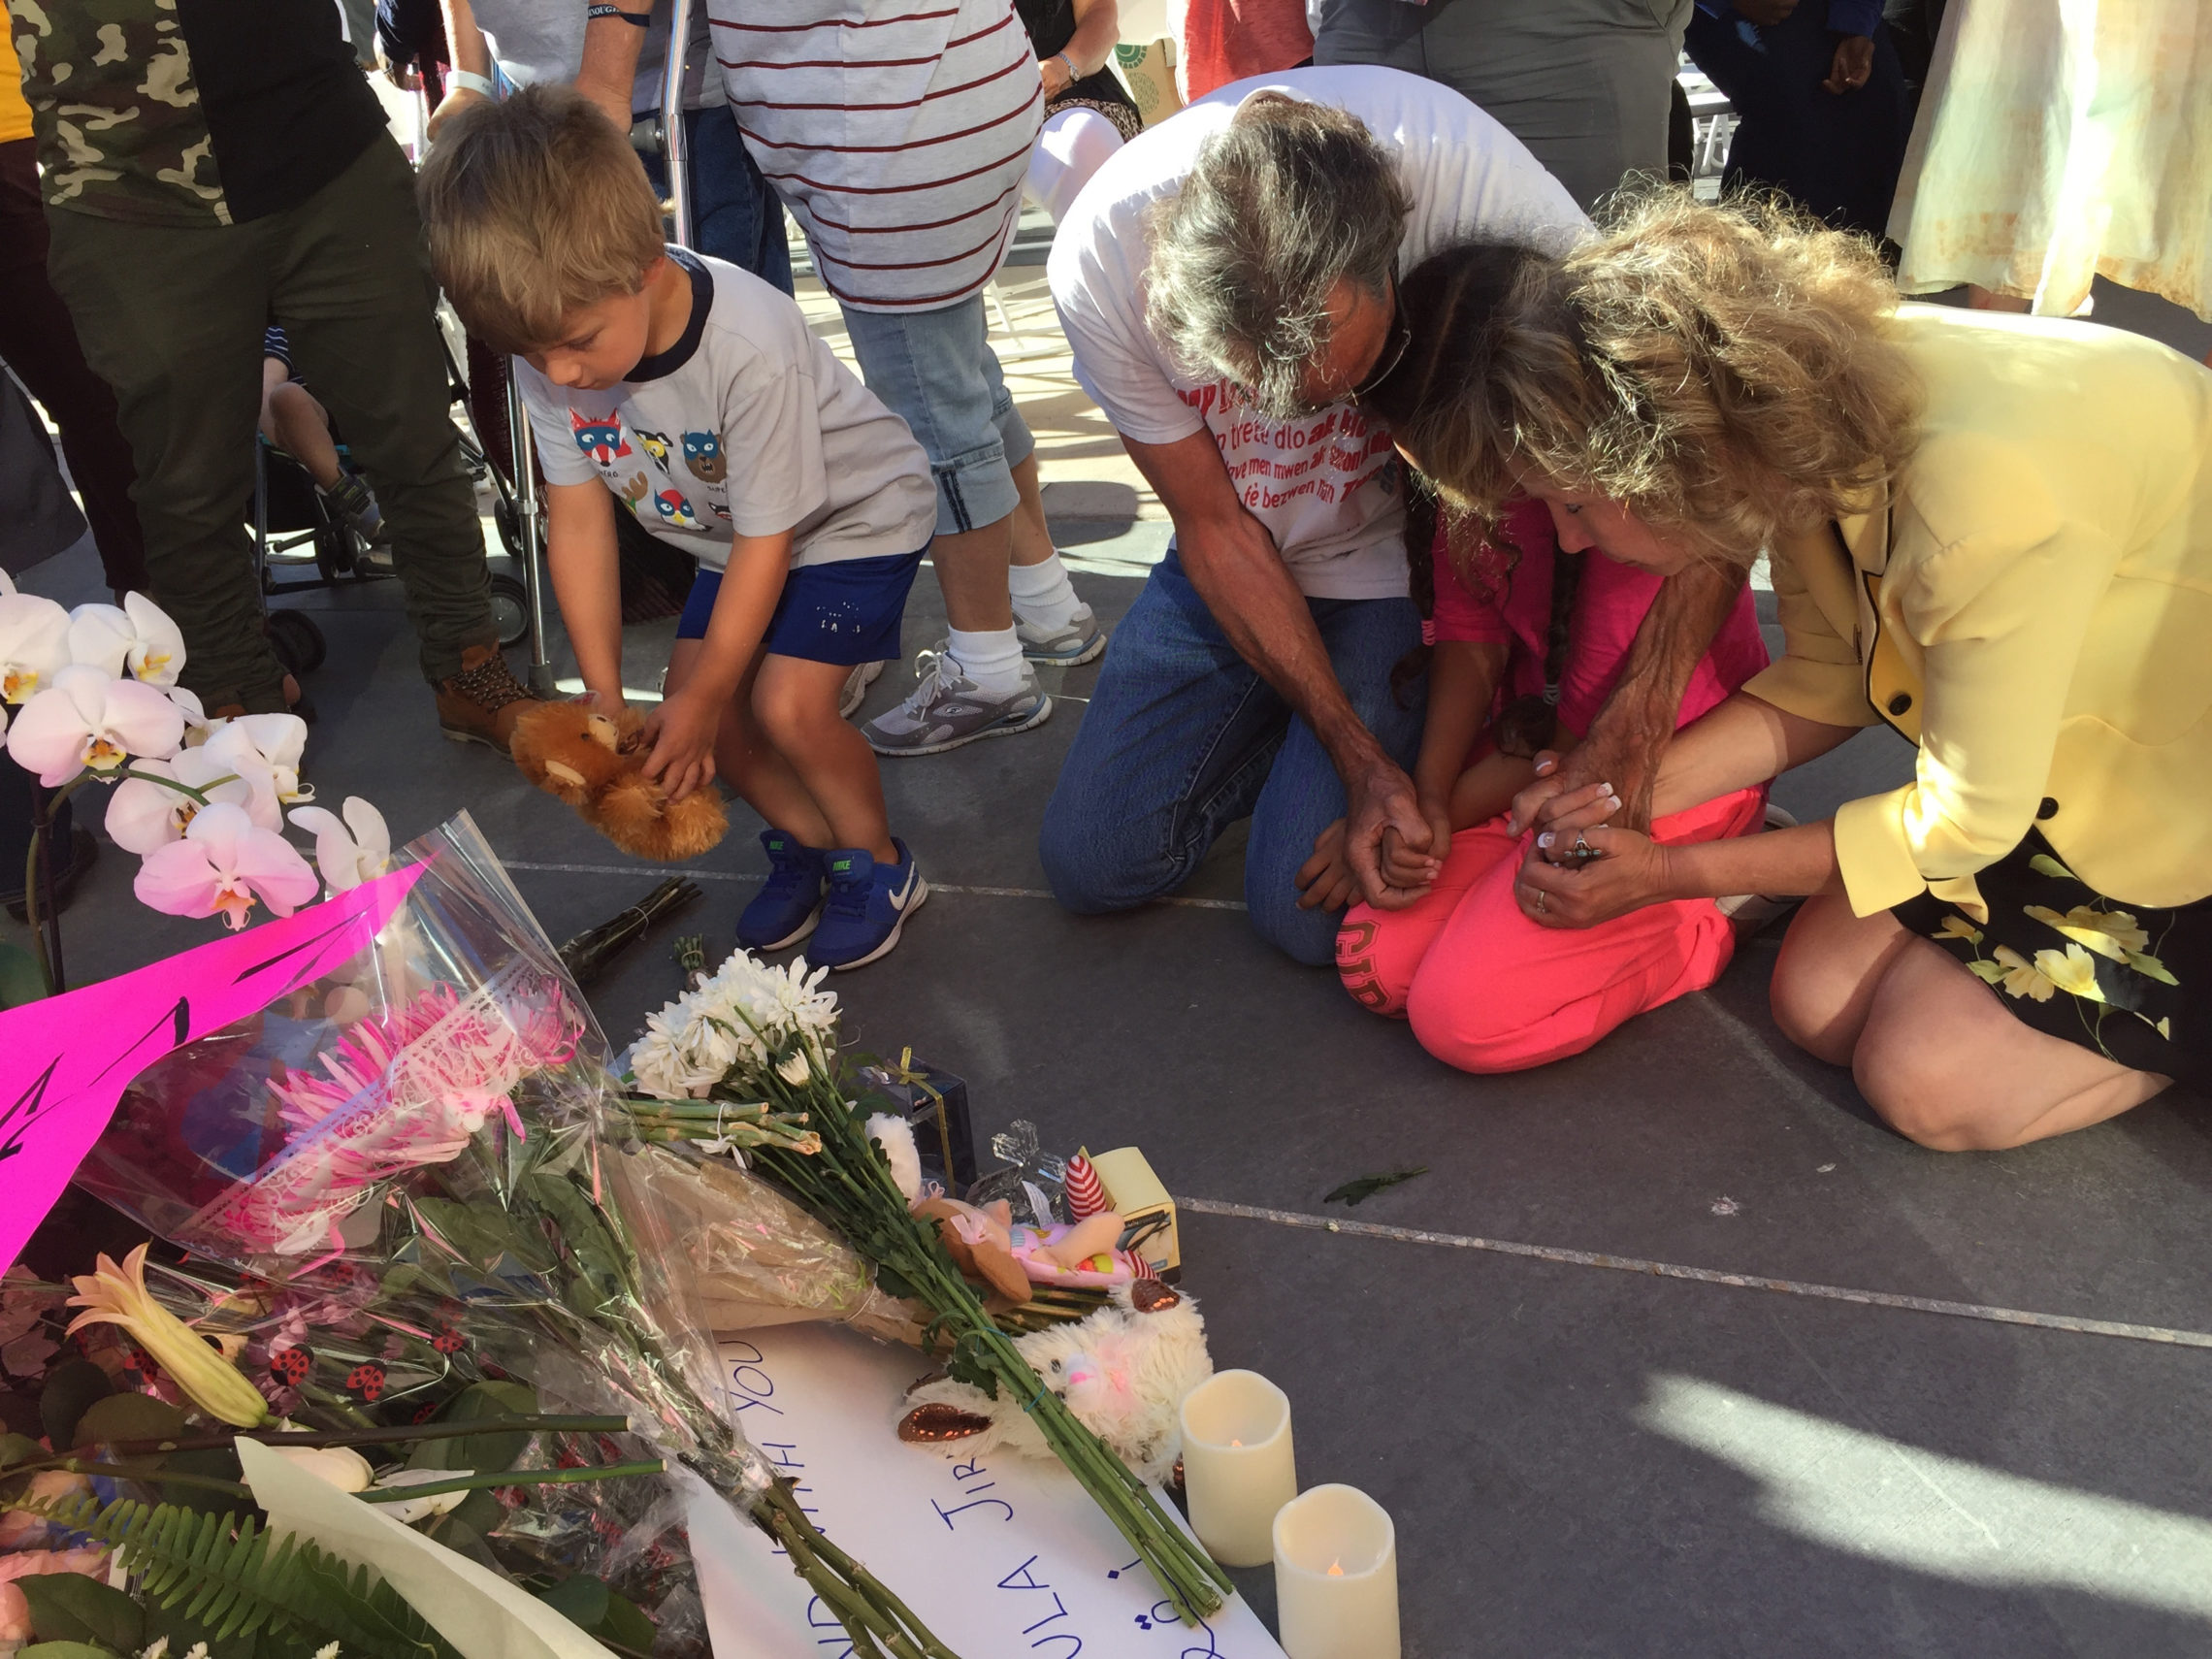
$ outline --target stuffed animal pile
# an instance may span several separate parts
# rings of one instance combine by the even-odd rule
[[[642,769],[649,752],[642,735],[643,719],[628,707],[611,716],[587,699],[537,702],[518,718],[509,750],[522,773],[535,785],[569,803],[589,824],[625,851],[653,862],[677,862],[694,858],[717,845],[728,830],[727,810],[719,792],[710,785],[673,802],[659,782],[645,777]]]

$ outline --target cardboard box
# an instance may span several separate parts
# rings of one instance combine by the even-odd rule
[[[1129,1147],[1090,1155],[1112,1209],[1122,1216],[1126,1228],[1140,1235],[1131,1247],[1165,1283],[1179,1280],[1182,1265],[1176,1205],[1139,1149]]]

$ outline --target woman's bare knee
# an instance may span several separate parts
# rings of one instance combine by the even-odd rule
[[[1836,895],[1808,898],[1786,934],[1770,982],[1770,1006],[1778,1027],[1795,1044],[1831,1064],[1848,1065],[1866,1019],[1875,985],[1908,936],[1887,913],[1862,919],[1853,915],[1847,900]]]

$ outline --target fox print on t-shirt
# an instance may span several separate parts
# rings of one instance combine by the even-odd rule
[[[727,468],[719,439],[711,432],[686,431],[674,441],[669,434],[625,425],[619,407],[599,414],[570,407],[569,419],[579,452],[591,462],[606,484],[640,522],[657,529],[702,532],[718,540],[729,537]],[[640,452],[648,465],[641,471]]]

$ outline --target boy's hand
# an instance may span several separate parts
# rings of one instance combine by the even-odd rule
[[[1436,875],[1436,862],[1428,854],[1415,852],[1392,830],[1385,830],[1381,851],[1381,866],[1393,891],[1377,907],[1382,909],[1404,908],[1428,895]],[[1448,820],[1439,824],[1432,820],[1438,839],[1435,844],[1448,847],[1450,842]]]
[[[659,705],[643,727],[643,737],[653,746],[643,770],[647,777],[660,779],[672,800],[679,800],[712,781],[716,774],[713,752],[724,704],[678,693]]]
[[[1339,910],[1361,896],[1359,885],[1346,855],[1345,820],[1332,821],[1316,838],[1314,855],[1299,868],[1294,879],[1301,892],[1298,907]]]

